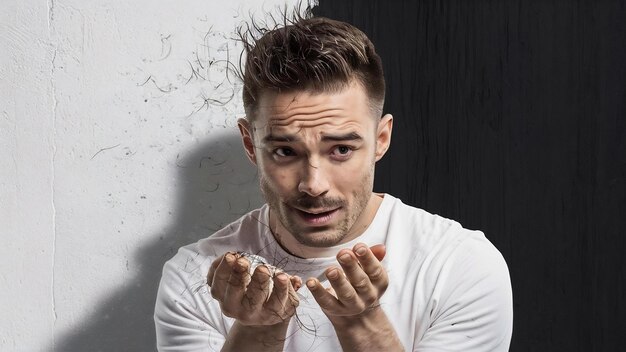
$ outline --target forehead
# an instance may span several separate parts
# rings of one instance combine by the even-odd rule
[[[257,131],[261,130],[266,132],[281,130],[290,131],[308,129],[363,129],[373,125],[374,121],[367,95],[361,85],[357,83],[352,83],[345,88],[335,92],[314,92],[300,90],[280,93],[268,92],[261,95],[258,106],[257,114],[254,124]]]

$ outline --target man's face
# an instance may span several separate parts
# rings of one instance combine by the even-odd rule
[[[312,93],[305,91],[261,95],[254,123],[240,120],[240,128],[248,156],[258,166],[261,188],[270,209],[270,217],[279,220],[274,234],[280,242],[296,242],[307,247],[328,247],[349,241],[362,233],[372,220],[378,205],[372,194],[375,162],[383,156],[389,145],[392,123],[391,115],[386,115],[381,119],[373,116],[367,96],[360,84],[353,83],[339,93]]]

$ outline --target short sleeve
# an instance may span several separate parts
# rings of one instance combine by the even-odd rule
[[[442,267],[437,284],[434,308],[431,313],[431,323],[422,339],[415,344],[414,352],[457,351],[508,351],[512,332],[512,290],[507,266],[501,253],[478,231],[479,236],[471,236],[458,245]]]
[[[218,305],[211,297],[205,278],[210,261],[206,258],[198,262],[199,255],[188,253],[183,248],[177,255],[165,264],[157,295],[154,317],[157,341],[157,348],[159,352],[180,351],[220,351],[225,341],[226,330],[224,320]]]

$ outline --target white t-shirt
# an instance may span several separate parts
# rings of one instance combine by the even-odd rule
[[[385,243],[387,253],[382,262],[389,275],[389,286],[380,302],[406,351],[508,351],[512,331],[512,292],[507,266],[499,251],[485,238],[482,232],[464,229],[458,223],[407,205],[391,195],[385,194],[376,216],[365,232],[352,242],[328,249],[323,258],[305,259],[292,256],[278,245],[268,227],[268,205],[253,211],[209,237],[181,248],[175,256],[165,264],[156,302],[155,319],[158,351],[219,351],[234,320],[222,315],[218,302],[212,298],[205,280],[212,260],[228,251],[244,251],[260,255],[276,266],[293,275],[299,275],[305,282],[308,277],[317,277],[325,287],[329,285],[322,273],[329,265],[337,265],[335,255],[342,248],[350,248],[360,241],[369,245]],[[299,290],[300,302],[296,316],[291,320],[285,344],[285,351],[340,351],[341,347],[331,324],[305,285]]]

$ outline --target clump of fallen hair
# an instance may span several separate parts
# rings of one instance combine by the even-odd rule
[[[240,60],[239,74],[243,81],[243,102],[248,118],[253,119],[258,106],[258,99],[264,91],[283,92],[297,89],[318,92],[338,92],[356,80],[366,90],[373,111],[380,115],[384,101],[385,87],[382,64],[373,44],[363,32],[350,24],[322,17],[313,17],[309,7],[302,13],[296,10],[289,16],[285,10],[281,24],[270,15],[271,25],[253,20],[239,28],[238,35],[244,47],[245,60]]]

